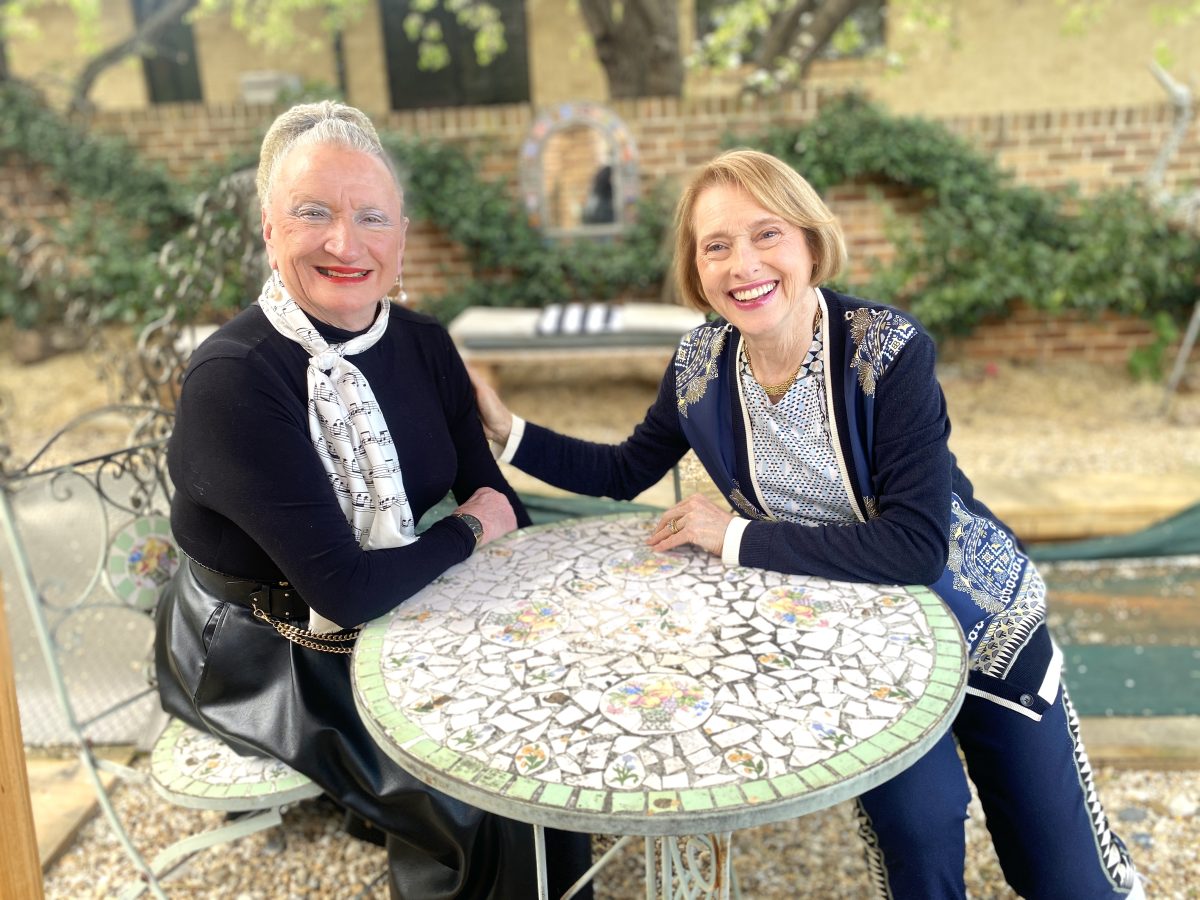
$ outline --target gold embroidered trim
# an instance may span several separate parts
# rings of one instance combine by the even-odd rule
[[[857,371],[860,387],[867,396],[874,396],[878,381],[909,340],[917,333],[914,324],[890,310],[873,310],[866,308],[859,308],[845,314],[850,326],[851,337],[855,345],[855,351],[849,366]]]
[[[676,353],[677,389],[677,401],[679,413],[686,418],[689,407],[700,401],[707,392],[709,385],[718,375],[718,361],[731,326],[727,324],[720,328],[701,326],[685,336]]]
[[[762,520],[771,518],[760,511],[748,500],[740,489],[735,487],[729,494],[728,499],[734,507],[749,517]]]

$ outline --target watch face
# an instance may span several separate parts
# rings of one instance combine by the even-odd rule
[[[483,528],[482,524],[478,518],[470,514],[458,513],[456,515],[466,523],[470,528],[475,537],[476,543],[480,540],[483,534]]]

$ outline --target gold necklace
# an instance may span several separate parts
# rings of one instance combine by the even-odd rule
[[[747,345],[743,343],[743,349],[745,353],[748,367],[752,378],[757,382],[769,398],[776,398],[785,395],[795,382],[804,364],[803,358],[792,375],[786,381],[770,385],[761,383],[754,374],[750,352]]]

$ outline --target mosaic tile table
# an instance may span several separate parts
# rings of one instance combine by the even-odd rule
[[[673,877],[690,879],[711,895],[728,896],[729,833],[822,809],[873,787],[910,765],[946,730],[961,702],[965,679],[964,650],[958,625],[927,588],[852,584],[723,565],[718,558],[694,548],[655,554],[644,543],[655,517],[642,514],[579,519],[519,531],[488,545],[362,633],[353,658],[356,703],[377,740],[399,764],[429,785],[488,811],[545,827],[630,836],[692,836],[710,849],[710,862],[700,867],[695,846],[664,840],[657,856],[647,840],[648,897],[661,880],[665,897]],[[655,857],[660,855],[663,872],[651,872]]]

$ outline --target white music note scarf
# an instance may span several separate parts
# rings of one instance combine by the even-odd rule
[[[384,335],[391,305],[384,297],[375,321],[367,331],[342,344],[328,345],[287,291],[276,271],[264,285],[258,303],[275,330],[304,348],[310,356],[307,373],[309,433],[339,503],[360,545],[365,549],[382,549],[407,545],[417,539],[412,511],[406,494],[396,451],[387,424],[364,374],[346,358],[369,349]],[[309,629],[323,634],[343,627],[311,611]]]

